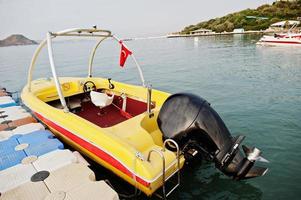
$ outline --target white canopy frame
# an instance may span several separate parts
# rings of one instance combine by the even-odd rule
[[[56,71],[53,54],[52,43],[52,39],[59,36],[68,36],[91,37],[100,37],[99,41],[95,45],[90,55],[88,73],[88,77],[92,77],[92,70],[93,62],[95,55],[95,53],[101,42],[110,37],[118,42],[122,41],[115,36],[111,34],[111,31],[98,29],[95,26],[91,29],[84,29],[80,28],[68,29],[62,31],[56,32],[48,32],[46,38],[40,43],[35,52],[32,58],[31,63],[29,69],[27,85],[28,83],[28,91],[31,92],[31,87],[32,77],[33,71],[35,67],[36,61],[41,51],[45,47],[46,43],[48,48],[48,53],[52,74],[61,103],[65,112],[69,112],[65,99],[63,95],[61,87]],[[146,87],[144,78],[142,70],[133,53],[129,56],[131,56],[135,63],[138,70],[143,87]]]

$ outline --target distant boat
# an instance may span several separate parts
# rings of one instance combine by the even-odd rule
[[[293,46],[300,46],[301,48],[301,33],[291,33],[291,29],[292,30],[301,23],[298,21],[293,21],[295,22],[292,26],[288,31],[287,33],[278,34],[274,34],[274,36],[272,36],[264,35],[257,43],[258,45],[277,46],[288,46],[286,45]]]
[[[266,35],[261,38],[257,43],[259,45],[272,45],[270,46],[289,45],[300,46],[301,48],[301,34],[276,34],[273,36],[266,36]]]

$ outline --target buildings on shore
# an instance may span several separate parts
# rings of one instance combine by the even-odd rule
[[[202,29],[193,30],[195,31],[190,31],[190,34],[193,34],[191,35],[196,34],[209,34],[216,33],[209,29],[200,28]]]
[[[177,37],[194,37],[203,36],[220,35],[224,35],[243,34],[253,34],[260,33],[258,34],[267,33],[275,33],[286,32],[290,29],[291,32],[295,32],[297,33],[301,32],[301,28],[297,27],[300,23],[300,18],[296,19],[298,20],[288,20],[279,22],[272,24],[271,24],[269,28],[265,30],[253,31],[245,31],[244,28],[237,28],[235,29],[231,32],[226,32],[226,31],[219,33],[217,33],[209,29],[202,28],[195,30],[191,31],[187,34],[183,34],[179,32],[175,33],[168,34],[167,36],[168,38]]]
[[[195,31],[190,31],[190,35],[210,35],[215,34],[217,33],[209,29],[200,28],[202,29],[193,30]],[[236,34],[243,33],[246,31],[242,28],[236,28],[238,29],[234,29],[233,32],[234,33],[238,33]]]

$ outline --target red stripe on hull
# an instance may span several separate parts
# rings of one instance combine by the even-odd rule
[[[128,176],[132,178],[133,177],[133,173],[131,172],[117,160],[110,155],[95,146],[84,140],[72,133],[39,114],[35,112],[35,115],[42,121],[47,125],[59,132],[72,141],[77,144],[84,148],[98,157],[115,168],[116,169],[122,172]],[[139,177],[136,177],[137,182],[145,186],[145,187],[149,187],[150,183],[145,181]]]
[[[286,44],[300,44],[301,46],[301,42],[287,41],[261,41],[264,43],[271,43]]]

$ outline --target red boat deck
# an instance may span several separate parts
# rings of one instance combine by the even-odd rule
[[[90,102],[86,102],[82,103],[82,107],[81,111],[77,112],[76,114],[81,117],[103,128],[112,126],[119,123],[124,121],[128,119],[127,118],[121,114],[119,109],[117,108],[112,104],[106,107],[101,109],[97,107],[92,103],[89,101]]]
[[[70,110],[75,114],[103,128],[110,127],[117,124],[127,120],[132,117],[139,115],[147,110],[147,103],[132,98],[126,97],[126,112],[122,111],[123,99],[119,96],[115,95],[114,99],[112,104],[108,106],[101,109],[93,104],[90,100],[88,101],[83,101],[83,99],[87,99],[87,95],[81,94],[79,95],[71,96],[66,99],[67,104],[69,102],[76,101],[80,102],[80,106],[75,109]],[[47,102],[48,104],[58,108],[62,108],[59,99],[51,102]]]
[[[142,113],[146,111],[147,106],[145,102],[142,102],[131,98],[127,98],[126,111],[126,112],[121,111],[122,103],[123,99],[119,96],[115,96],[114,99],[113,104],[110,105],[101,109],[93,104],[91,101],[81,103],[81,110],[75,113],[76,114],[81,117],[103,128],[108,127],[110,127]]]

